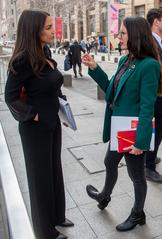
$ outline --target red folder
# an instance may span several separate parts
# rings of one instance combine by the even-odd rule
[[[127,131],[119,131],[117,132],[118,144],[118,152],[128,152],[128,150],[124,150],[124,148],[128,147],[135,143],[136,135],[136,130],[129,130]]]

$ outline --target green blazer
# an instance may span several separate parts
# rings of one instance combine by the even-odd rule
[[[89,70],[89,74],[97,83],[105,93],[105,99],[107,103],[105,114],[103,134],[103,141],[105,142],[109,141],[110,137],[111,116],[135,116],[139,117],[138,127],[136,133],[136,141],[134,146],[140,149],[148,150],[150,146],[151,137],[152,133],[152,119],[154,115],[154,104],[157,97],[158,83],[160,79],[160,64],[155,59],[148,57],[143,59],[139,59],[135,60],[134,65],[128,68],[126,72],[122,76],[118,86],[116,94],[114,96],[114,80],[117,74],[121,68],[128,58],[128,56],[125,56],[120,59],[117,71],[115,75],[109,80],[107,75],[97,64],[97,68],[94,70]]]

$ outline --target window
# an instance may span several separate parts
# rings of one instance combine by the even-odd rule
[[[162,0],[160,0],[159,7],[162,8]]]
[[[145,17],[145,5],[143,5],[135,7],[135,12],[136,16],[143,17]]]
[[[13,0],[11,0],[11,4],[13,4]]]
[[[14,21],[12,24],[13,29],[15,26]]]
[[[15,10],[11,9],[11,14],[14,15],[14,11]]]

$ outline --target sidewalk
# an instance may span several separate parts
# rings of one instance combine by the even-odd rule
[[[125,220],[129,214],[133,204],[133,186],[128,177],[126,167],[124,166],[119,168],[119,177],[112,196],[112,199],[106,210],[100,211],[97,206],[96,202],[88,197],[85,189],[87,184],[92,184],[101,190],[103,185],[105,176],[104,157],[107,148],[107,144],[102,144],[102,130],[105,105],[104,101],[100,101],[95,99],[96,84],[87,77],[85,79],[81,78],[77,80],[73,80],[73,88],[63,88],[64,95],[65,93],[68,99],[71,104],[77,124],[78,129],[75,133],[71,129],[63,127],[63,137],[62,158],[65,184],[66,188],[67,213],[67,217],[72,220],[76,225],[72,228],[64,229],[58,228],[67,235],[69,239],[120,239],[162,239],[162,185],[148,182],[148,192],[145,206],[145,210],[147,217],[147,224],[141,227],[137,226],[134,230],[124,233],[120,233],[115,230],[115,226]],[[0,119],[4,128],[5,134],[20,186],[29,214],[30,214],[29,196],[23,156],[20,140],[17,128],[17,122],[13,119],[4,103],[0,103]],[[157,166],[162,175],[162,162]],[[159,154],[162,156],[162,147]]]

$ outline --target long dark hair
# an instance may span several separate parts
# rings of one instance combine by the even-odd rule
[[[123,25],[126,27],[128,35],[128,39],[127,46],[129,52],[129,56],[131,57],[135,57],[137,59],[141,59],[147,57],[151,57],[159,61],[160,64],[160,58],[156,44],[153,38],[150,26],[146,19],[145,19],[142,17],[126,17],[123,21]],[[159,83],[158,90],[158,94],[161,95],[162,93],[162,74],[161,72],[161,77]]]
[[[47,16],[50,16],[49,13],[43,11],[35,10],[24,10],[21,15],[19,19],[17,31],[17,37],[14,51],[9,63],[9,70],[10,70],[15,74],[17,73],[16,72],[14,68],[14,63],[15,61],[23,56],[27,57],[35,74],[39,76],[41,71],[43,68],[46,62],[45,58],[45,54],[42,48],[40,37],[41,32],[43,29],[45,22]]]

